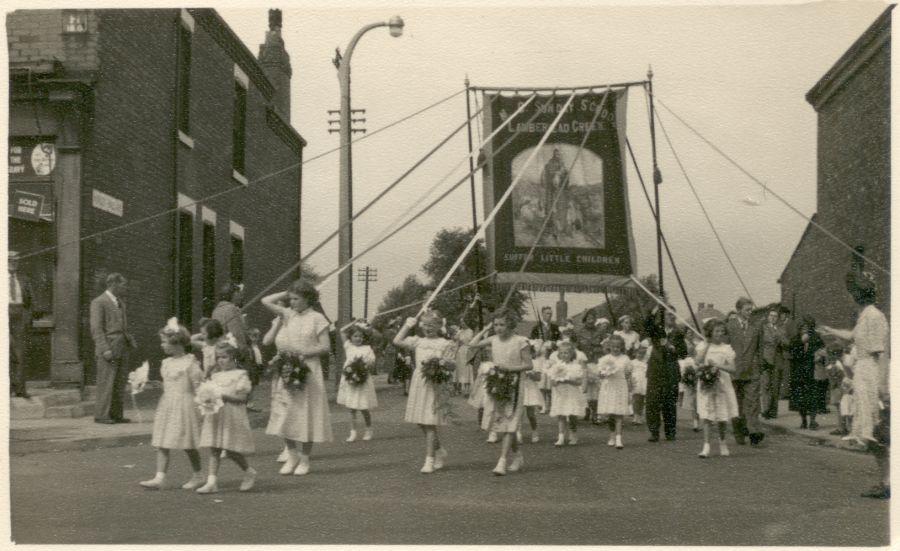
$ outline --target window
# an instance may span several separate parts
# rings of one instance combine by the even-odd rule
[[[243,269],[244,257],[243,253],[244,243],[242,238],[232,235],[231,238],[231,248],[230,269],[231,281],[236,282],[243,282]]]
[[[215,306],[215,288],[216,284],[215,271],[215,224],[204,220],[202,236],[202,277],[203,315],[206,317],[210,316]]]
[[[247,77],[239,67],[235,65],[235,73],[234,88],[235,94],[233,112],[233,150],[232,165],[233,171],[242,177],[246,175],[245,153],[246,131],[247,91],[248,85],[248,81]]]
[[[189,135],[190,123],[190,89],[191,47],[192,35],[191,30],[186,24],[183,15],[178,26],[177,65],[177,129],[186,136]]]
[[[185,327],[192,327],[192,316],[193,254],[193,230],[194,216],[189,212],[179,211],[178,215],[177,256],[177,288],[176,292],[177,300],[177,317]]]

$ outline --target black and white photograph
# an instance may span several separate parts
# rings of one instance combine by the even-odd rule
[[[9,499],[0,545],[374,546],[891,547],[891,329],[892,38],[894,4],[878,0],[800,2],[535,0],[260,3],[211,2],[200,8],[130,0],[117,4],[5,2],[7,218],[5,230],[9,434],[3,484]]]

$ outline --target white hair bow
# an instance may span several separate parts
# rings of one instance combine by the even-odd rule
[[[600,326],[601,324],[605,324],[609,325],[610,323],[610,321],[606,318],[600,318],[595,322],[595,326]]]
[[[238,348],[238,344],[237,340],[234,335],[230,332],[228,333],[227,333],[225,337],[224,336],[226,342],[231,346],[236,349]]]
[[[180,332],[180,326],[177,317],[172,317],[168,319],[168,320],[164,329],[167,332],[177,333]]]

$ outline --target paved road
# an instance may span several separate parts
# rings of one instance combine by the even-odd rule
[[[451,454],[445,471],[431,475],[419,475],[424,444],[417,427],[400,423],[405,401],[397,389],[380,393],[382,408],[376,412],[376,440],[346,444],[346,415],[336,410],[335,432],[340,441],[315,449],[312,473],[305,477],[279,477],[274,459],[281,443],[257,431],[258,451],[250,460],[261,473],[253,493],[237,493],[240,473],[232,463],[222,466],[219,495],[203,496],[178,489],[148,492],[136,484],[154,473],[154,453],[147,445],[97,450],[35,454],[11,458],[12,536],[17,543],[141,544],[152,543],[265,544],[497,544],[684,545],[886,545],[888,541],[888,503],[857,497],[876,476],[871,456],[812,446],[787,436],[772,436],[767,448],[758,450],[732,445],[734,457],[699,460],[699,435],[682,428],[677,443],[648,444],[645,431],[627,428],[624,451],[606,447],[606,430],[584,428],[579,445],[557,450],[552,444],[556,426],[545,415],[539,418],[542,443],[525,445],[525,472],[500,478],[491,475],[498,451],[475,426],[473,411],[460,401],[461,424],[444,431],[443,439]],[[185,456],[175,456],[169,478],[180,485],[190,475]]]

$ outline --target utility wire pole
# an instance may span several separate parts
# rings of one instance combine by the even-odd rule
[[[366,266],[364,268],[360,268],[357,273],[358,281],[364,282],[364,310],[363,319],[368,320],[369,285],[370,282],[377,282],[377,269]]]

